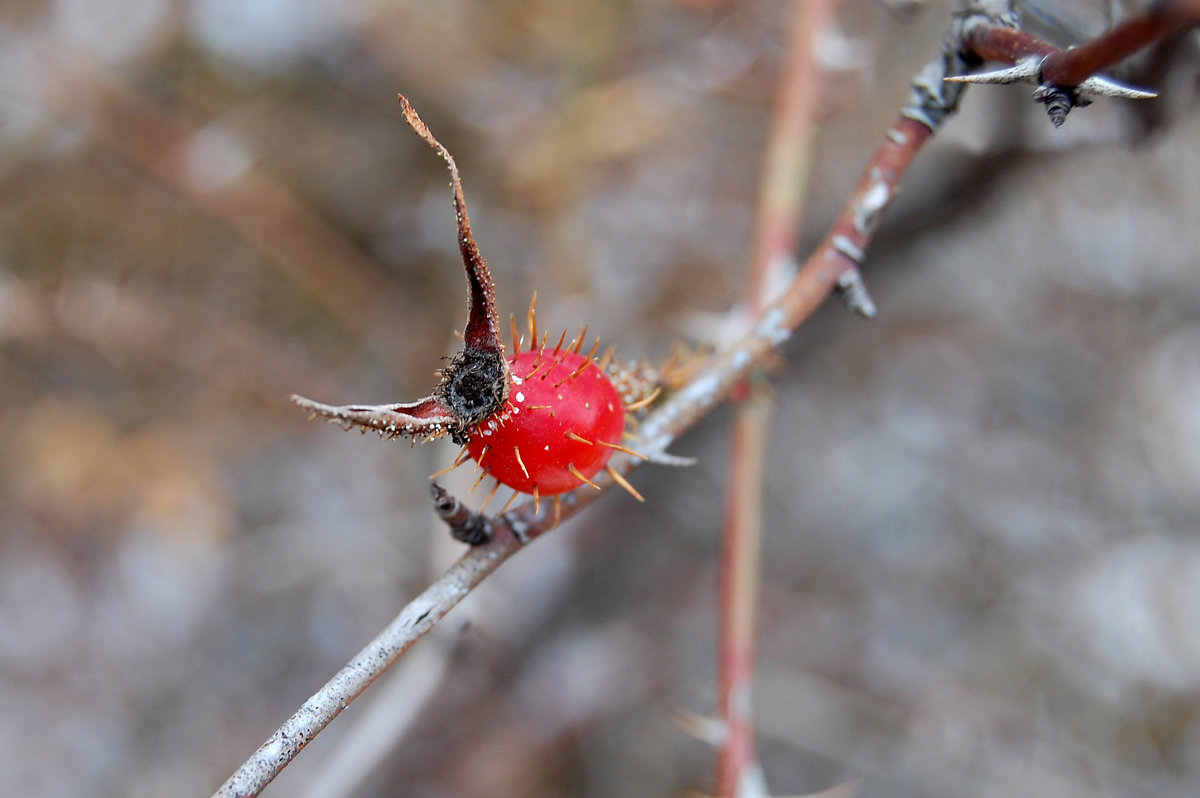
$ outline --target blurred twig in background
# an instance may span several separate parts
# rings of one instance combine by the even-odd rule
[[[725,522],[722,533],[718,651],[718,706],[722,725],[716,782],[718,795],[748,795],[761,788],[762,775],[754,744],[753,696],[759,626],[763,477],[773,416],[768,390],[759,377],[748,382],[739,400],[731,431]],[[820,99],[821,70],[817,55],[820,40],[830,34],[837,4],[831,0],[799,0],[792,4],[786,56],[779,76],[775,109],[766,145],[742,311],[746,318],[756,318],[772,298],[772,288],[785,284],[789,273],[795,266],[797,233],[810,173],[810,162]]]

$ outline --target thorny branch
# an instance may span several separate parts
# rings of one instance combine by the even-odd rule
[[[1004,4],[988,3],[988,7],[957,19],[940,53],[915,77],[909,99],[882,142],[831,230],[798,272],[782,296],[764,308],[748,333],[696,370],[689,382],[650,412],[638,429],[642,452],[651,459],[669,459],[666,450],[678,436],[714,408],[835,291],[840,291],[854,310],[870,317],[875,307],[857,271],[908,166],[933,134],[956,109],[963,86],[946,79],[962,75],[996,53],[984,49],[983,31],[1014,31],[1017,23]],[[433,489],[439,513],[459,535],[487,537],[485,542],[470,549],[444,574],[405,607],[390,624],[257,749],[214,795],[224,798],[256,795],[323,729],[420,638],[430,630],[477,585],[530,540],[539,537],[559,520],[551,510],[530,500],[493,519],[471,513],[438,488]],[[588,489],[562,495],[561,520],[575,515],[604,493]],[[617,455],[611,463],[620,476],[631,472],[641,461],[630,455]],[[613,478],[603,473],[594,480],[604,490],[613,486]]]
[[[1040,78],[1043,83],[1064,87],[1077,87],[1099,72],[1114,66],[1148,45],[1163,39],[1188,26],[1200,22],[1200,4],[1192,0],[1166,0],[1150,8],[1145,14],[1127,19],[1096,38],[1066,50],[1062,50],[1027,32],[1015,28],[980,25],[968,30],[963,44],[983,59],[1013,64],[1033,55],[1039,57]]]
[[[1119,63],[1142,48],[1200,21],[1196,0],[1164,0],[1142,15],[1125,20],[1109,31],[1088,42],[1063,50],[1016,26],[1012,12],[997,13],[995,21],[977,16],[963,31],[963,48],[983,60],[1011,64],[1008,68],[972,75],[965,74],[948,77],[951,82],[994,84],[1031,83],[1037,86],[1032,98],[1044,104],[1053,124],[1060,127],[1071,109],[1089,104],[1085,94],[1133,99],[1152,99],[1157,94],[1122,85],[1096,74]],[[979,0],[981,7],[994,5],[998,0]]]

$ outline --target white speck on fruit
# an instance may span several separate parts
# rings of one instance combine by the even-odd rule
[[[518,392],[515,397],[516,401],[521,402],[525,401],[525,397],[523,393],[524,392]]]

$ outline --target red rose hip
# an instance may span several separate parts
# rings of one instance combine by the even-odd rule
[[[503,409],[473,429],[468,442],[468,455],[500,483],[521,492],[544,496],[564,493],[590,481],[607,463],[615,451],[624,449],[620,444],[625,429],[625,412],[620,395],[607,375],[592,360],[569,349],[553,350],[541,349],[518,353],[508,359],[511,375],[508,399]]]

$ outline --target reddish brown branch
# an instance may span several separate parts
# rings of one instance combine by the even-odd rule
[[[1032,56],[1044,58],[1061,53],[1060,49],[1032,34],[1018,28],[988,24],[972,26],[963,42],[965,49],[982,60],[1013,64]]]
[[[1026,31],[1005,25],[979,24],[969,28],[963,42],[968,52],[984,60],[1013,64],[1030,57],[1042,59],[1040,66],[1040,82],[1054,86],[1077,87],[1088,78],[1119,63],[1143,48],[1169,36],[1197,21],[1196,4],[1178,2],[1158,7],[1144,15],[1127,19],[1100,36],[1065,51]]]
[[[863,260],[867,246],[873,238],[883,217],[883,213],[894,197],[901,178],[924,145],[933,134],[932,130],[921,122],[902,116],[890,130],[855,189],[851,200],[843,209],[818,251],[826,262],[836,269],[840,286],[849,287],[842,275],[857,274],[857,267]]]
[[[1189,24],[1175,15],[1159,12],[1152,12],[1146,16],[1132,18],[1121,23],[1109,31],[1090,41],[1073,48],[1051,54],[1042,65],[1042,78],[1047,83],[1063,86],[1076,86],[1089,77],[1119,63],[1143,48],[1172,34]]]
[[[1162,12],[1171,15],[1183,21],[1188,21],[1194,24],[1200,24],[1200,0],[1163,0],[1161,7]]]
[[[720,569],[720,626],[718,658],[718,706],[724,733],[717,759],[718,796],[733,796],[744,794],[742,786],[758,772],[752,697],[755,679],[760,598],[762,486],[772,410],[764,385],[750,385],[750,396],[739,404],[731,432],[727,494]]]
[[[1151,99],[1155,93],[1122,85],[1095,74],[1101,70],[1113,66],[1147,45],[1171,35],[1195,19],[1194,10],[1177,0],[1169,11],[1163,5],[1143,15],[1126,20],[1108,32],[1088,42],[1064,51],[1019,28],[1012,13],[993,19],[981,13],[964,24],[963,48],[970,57],[1012,64],[1006,68],[978,74],[948,77],[951,82],[994,84],[1029,83],[1037,86],[1032,98],[1045,105],[1049,118],[1056,127],[1061,125],[1072,108],[1090,104],[1087,94],[1134,99]]]

